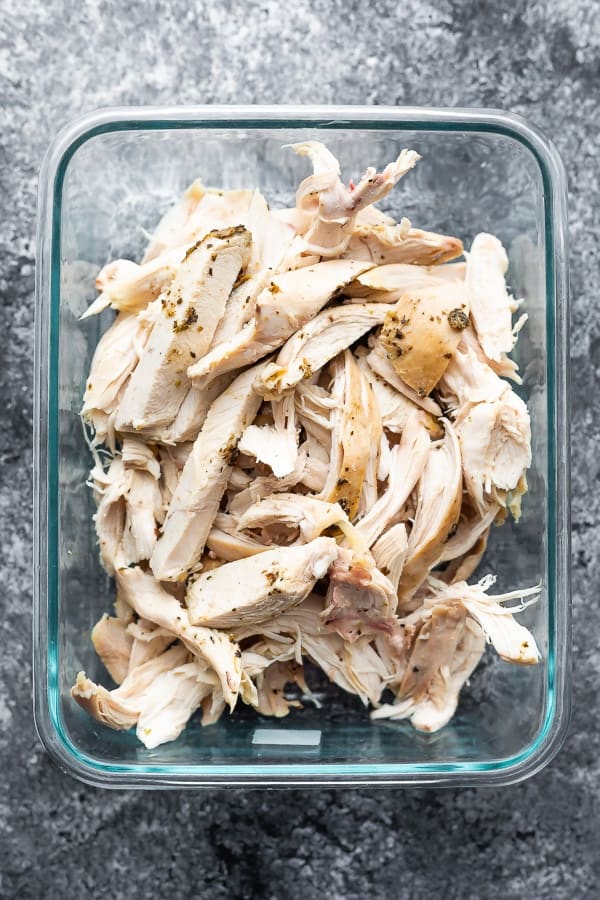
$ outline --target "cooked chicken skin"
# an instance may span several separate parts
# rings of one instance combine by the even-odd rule
[[[396,305],[387,314],[381,330],[380,340],[398,376],[421,397],[428,395],[435,387],[444,373],[458,346],[462,332],[469,324],[469,309],[467,293],[462,283],[448,283],[403,294]]]
[[[375,207],[418,161],[418,154],[406,149],[379,172],[370,166],[358,183],[342,183],[339,163],[326,146],[310,140],[292,147],[310,160],[313,172],[300,183],[292,208],[272,209],[259,189],[218,191],[194,182],[160,220],[140,262],[121,258],[105,264],[95,281],[99,295],[84,315],[112,307],[117,317],[96,346],[81,413],[94,463],[89,480],[97,507],[94,518],[102,564],[117,585],[114,614],[101,616],[92,632],[92,644],[117,687],[110,690],[78,673],[71,695],[97,721],[115,729],[135,729],[138,740],[150,750],[177,738],[193,716],[209,726],[240,701],[262,715],[282,717],[308,700],[320,705],[303,678],[306,659],[318,667],[331,682],[374,708],[372,718],[408,719],[416,730],[433,733],[449,722],[488,642],[505,661],[530,666],[541,659],[535,637],[516,617],[542,594],[540,585],[493,596],[491,576],[469,584],[498,525],[519,514],[531,458],[531,426],[526,403],[506,379],[521,385],[517,365],[509,355],[528,316],[511,321],[519,305],[506,290],[507,254],[495,236],[479,233],[467,253],[458,237],[424,231]]]

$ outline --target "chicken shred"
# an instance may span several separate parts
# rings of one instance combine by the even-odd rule
[[[196,179],[159,222],[140,261],[117,259],[106,263],[96,278],[97,296],[83,318],[111,308],[117,315],[96,346],[80,412],[94,460],[88,483],[93,491],[100,561],[117,586],[114,614],[101,616],[92,630],[91,643],[116,687],[108,689],[78,672],[71,693],[76,703],[103,726],[133,730],[148,751],[177,738],[194,716],[209,726],[240,702],[269,717],[298,716],[305,701],[321,703],[308,687],[311,664],[333,684],[361,699],[374,719],[407,720],[420,732],[436,732],[452,720],[464,688],[489,644],[505,662],[534,665],[542,658],[534,634],[516,617],[542,595],[541,584],[492,595],[493,574],[469,583],[495,533],[511,513],[518,520],[532,458],[530,418],[512,351],[528,316],[512,319],[520,305],[507,289],[508,254],[496,236],[477,233],[467,253],[458,237],[420,229],[375,207],[418,162],[418,153],[405,149],[379,171],[369,166],[357,182],[342,183],[339,161],[323,143],[308,141],[291,146],[314,170],[297,187],[294,206],[273,210],[259,189],[215,190]]]

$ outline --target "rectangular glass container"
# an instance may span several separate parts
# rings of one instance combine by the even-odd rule
[[[569,513],[566,186],[562,165],[551,143],[520,118],[496,111],[347,107],[173,107],[105,110],[79,119],[60,133],[48,151],[40,176],[36,297],[35,538],[34,694],[36,723],[41,740],[62,769],[87,782],[108,787],[138,787],[231,785],[444,784],[507,784],[539,771],[558,750],[569,723]],[[206,729],[193,720],[178,741],[147,751],[132,734],[112,731],[97,724],[70,699],[69,688],[81,668],[92,678],[108,682],[90,641],[90,630],[102,613],[112,609],[114,591],[99,562],[92,516],[95,507],[86,480],[91,461],[79,418],[84,383],[95,346],[112,313],[82,321],[78,318],[94,296],[94,275],[105,262],[116,257],[136,258],[161,214],[194,178],[221,188],[259,187],[273,204],[290,204],[295,186],[308,172],[307,163],[281,145],[309,139],[324,141],[340,159],[344,176],[358,176],[366,165],[385,166],[404,146],[416,149],[424,158],[381,205],[396,216],[407,215],[415,226],[458,234],[467,246],[478,231],[491,231],[503,241],[510,257],[509,284],[516,297],[523,297],[529,318],[516,350],[532,419],[533,462],[521,521],[493,531],[481,572],[495,572],[499,591],[542,582],[542,600],[520,617],[533,631],[544,658],[539,666],[524,668],[504,664],[489,651],[463,693],[457,715],[436,735],[417,734],[407,722],[372,722],[359,700],[333,687],[321,689],[322,708],[308,706],[284,719],[268,720],[243,707]]]

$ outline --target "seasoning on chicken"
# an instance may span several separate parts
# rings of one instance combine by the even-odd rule
[[[256,384],[256,389],[267,398],[277,397],[316,372],[337,355],[369,331],[383,322],[388,309],[382,304],[355,304],[349,306],[335,307],[320,313],[289,339],[278,355],[277,361],[266,365]]]
[[[254,318],[241,331],[212,349],[205,357],[189,367],[188,376],[197,387],[204,387],[218,375],[255,362],[281,346],[292,334],[305,325],[347,284],[354,280],[357,275],[369,268],[371,264],[352,261],[330,260],[301,270],[283,273],[273,277],[268,287],[258,296]]]
[[[337,546],[333,538],[320,537],[301,547],[280,547],[246,559],[228,563],[213,571],[199,576],[188,588],[186,598],[190,619],[193,624],[217,628],[229,628],[246,623],[255,624],[263,622],[299,603],[311,592],[317,580],[324,577],[337,556]]]
[[[121,401],[116,423],[116,429],[140,431],[167,425],[173,421],[189,388],[189,381],[186,373],[191,361],[202,356],[208,348],[224,309],[226,301],[236,277],[248,258],[250,235],[242,226],[210,233],[188,251],[169,289],[157,300],[161,308],[139,362],[130,379]]]
[[[403,294],[394,308],[387,313],[381,331],[380,340],[398,376],[422,397],[427,396],[435,387],[444,373],[459,344],[462,330],[469,325],[469,313],[468,298],[464,286],[459,283],[450,283]]]

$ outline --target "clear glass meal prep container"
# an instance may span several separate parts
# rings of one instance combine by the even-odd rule
[[[566,184],[562,166],[552,144],[520,118],[495,111],[348,107],[175,107],[110,109],[81,118],[62,131],[48,151],[40,176],[36,316],[36,425],[34,687],[36,724],[42,741],[60,768],[89,783],[109,787],[205,786],[209,785],[504,784],[520,780],[543,767],[559,748],[569,721],[569,523]],[[194,719],[179,740],[148,751],[129,733],[111,731],[92,720],[70,699],[69,689],[78,670],[110,685],[90,642],[91,627],[112,606],[114,590],[98,561],[91,492],[85,483],[91,461],[78,415],[86,376],[94,348],[112,313],[80,322],[79,316],[95,295],[94,274],[109,259],[139,255],[146,236],[168,206],[196,176],[211,187],[259,187],[273,204],[291,203],[294,187],[308,172],[307,162],[281,146],[306,139],[323,140],[340,159],[344,177],[358,176],[367,164],[383,166],[404,147],[415,148],[424,158],[384,201],[381,207],[424,228],[457,234],[468,244],[475,233],[485,230],[500,236],[510,255],[509,283],[516,296],[523,297],[529,318],[516,350],[532,418],[533,461],[521,521],[493,531],[481,571],[498,574],[498,591],[542,582],[542,600],[519,618],[532,628],[544,658],[540,666],[523,668],[503,663],[489,650],[465,690],[453,721],[436,735],[418,734],[407,722],[371,721],[359,700],[321,682],[316,688],[322,708],[310,704],[282,719],[263,719],[246,707],[204,729]]]

